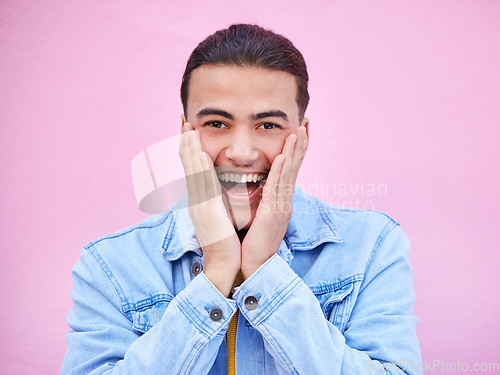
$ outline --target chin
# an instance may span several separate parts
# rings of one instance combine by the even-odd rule
[[[248,229],[251,225],[255,217],[258,205],[259,202],[252,202],[252,204],[231,204],[226,198],[225,202],[226,208],[228,215],[231,220],[234,227],[236,231]]]
[[[255,217],[255,211],[246,209],[236,208],[238,209],[229,209],[229,215],[231,219],[232,223],[234,227],[237,231],[247,229],[250,227]]]

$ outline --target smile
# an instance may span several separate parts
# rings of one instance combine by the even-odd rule
[[[243,200],[247,201],[255,197],[261,190],[262,185],[266,179],[267,175],[262,173],[250,173],[246,174],[230,173],[224,172],[226,173],[219,173],[218,176],[224,191],[227,195],[227,196],[233,200]]]
[[[222,173],[218,175],[220,181],[227,182],[244,183],[251,182],[256,183],[261,181],[265,179],[266,176],[263,174],[244,174],[226,173]]]

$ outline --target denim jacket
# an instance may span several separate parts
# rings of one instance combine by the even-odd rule
[[[238,313],[235,363],[237,374],[421,374],[421,356],[415,328],[418,321],[413,312],[414,297],[412,271],[409,262],[409,242],[398,223],[382,213],[341,208],[326,204],[296,187],[293,200],[293,214],[278,252],[237,288],[231,298],[224,298],[203,273],[203,256],[183,200],[164,214],[153,216],[125,230],[99,238],[85,246],[72,274],[74,282],[72,296],[74,303],[67,320],[71,330],[66,336],[68,345],[61,374],[227,374],[226,330],[233,314]]]

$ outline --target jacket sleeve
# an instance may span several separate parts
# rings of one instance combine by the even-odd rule
[[[144,334],[134,329],[131,318],[124,310],[109,278],[112,277],[87,248],[84,248],[80,261],[74,266],[73,273],[74,286],[72,290],[73,306],[68,316],[67,321],[72,330],[67,334],[67,350],[60,374],[156,374],[160,373],[183,374],[189,373],[206,374],[211,368],[223,339],[229,322],[236,309],[234,301],[226,299],[201,272],[168,305],[160,321]],[[210,318],[210,312],[219,308],[223,316],[217,322]]]
[[[281,374],[354,374],[418,374],[422,373],[420,351],[415,329],[418,320],[413,313],[414,295],[412,273],[409,263],[409,241],[399,226],[394,224],[392,231],[374,248],[344,333],[326,319],[317,299],[308,287],[279,255],[274,255],[237,289],[234,297],[243,315],[263,335],[266,348],[273,357]],[[249,310],[244,304],[248,296],[255,296],[259,302]]]

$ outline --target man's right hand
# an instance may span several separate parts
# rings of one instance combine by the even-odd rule
[[[221,194],[221,187],[210,156],[203,151],[200,138],[191,124],[187,123],[183,126],[179,153],[184,169],[188,192],[188,210],[199,242],[203,252],[204,273],[223,295],[228,297],[241,266],[241,244],[226,211]]]

